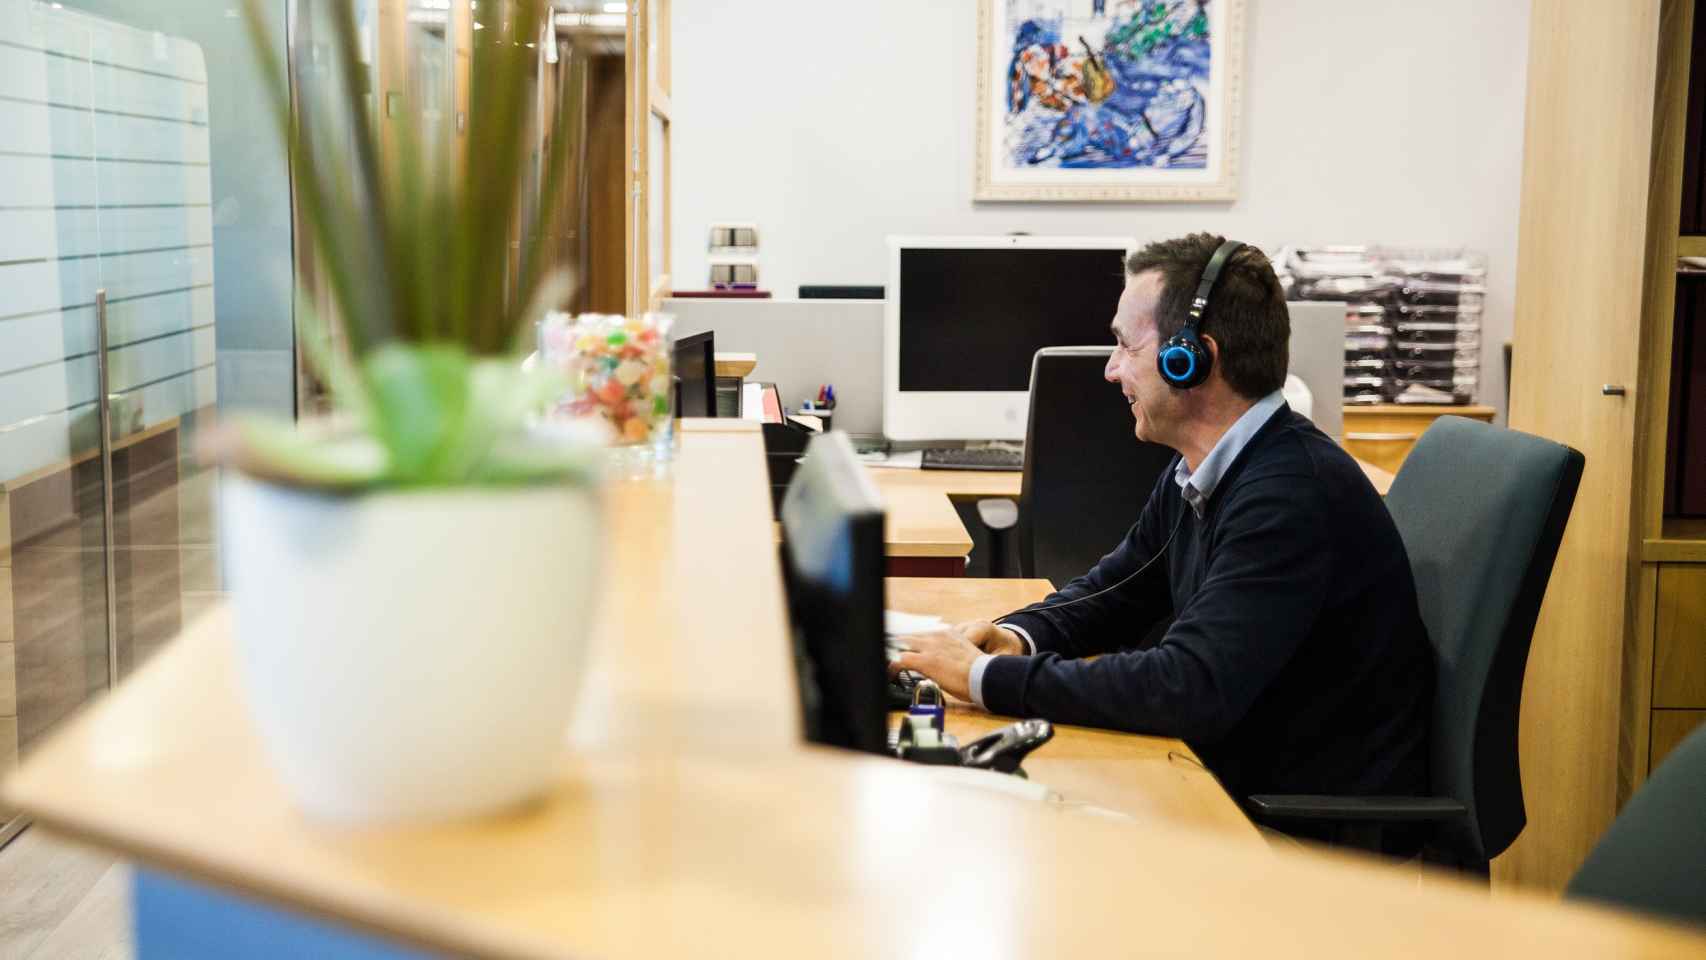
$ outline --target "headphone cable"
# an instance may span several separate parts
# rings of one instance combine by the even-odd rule
[[[1189,505],[1181,502],[1181,512],[1168,537],[1159,550],[1140,567],[1117,583],[1089,595],[1038,607],[1028,607],[1015,613],[1034,613],[1062,608],[1066,606],[1096,598],[1123,587],[1142,574],[1158,560],[1165,555],[1183,523]]]

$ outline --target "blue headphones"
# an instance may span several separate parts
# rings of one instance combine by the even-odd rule
[[[1199,338],[1199,330],[1210,294],[1225,264],[1245,244],[1229,240],[1222,243],[1211,257],[1202,274],[1183,328],[1163,343],[1157,355],[1157,368],[1162,379],[1175,388],[1188,389],[1204,383],[1212,371],[1213,359]]]

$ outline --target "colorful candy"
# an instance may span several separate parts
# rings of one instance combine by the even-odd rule
[[[556,405],[555,413],[572,416],[599,416],[611,425],[619,443],[645,443],[667,428],[671,414],[670,340],[668,334],[673,317],[656,314],[630,318],[612,315],[588,314],[574,317],[553,313],[540,323],[540,356],[545,362],[555,364],[569,376],[571,388]]]

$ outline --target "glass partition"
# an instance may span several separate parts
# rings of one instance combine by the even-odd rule
[[[218,411],[245,407],[291,416],[294,408],[290,186],[247,35],[231,4],[189,0],[0,0],[0,771],[9,766],[93,695],[128,673],[220,596],[215,477],[192,456],[196,432]],[[285,1],[272,12],[282,39]]]

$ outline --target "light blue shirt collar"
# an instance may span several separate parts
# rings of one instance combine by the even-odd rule
[[[1220,480],[1250,440],[1284,403],[1283,391],[1276,390],[1251,406],[1223,435],[1194,472],[1181,457],[1174,471],[1174,478],[1181,490],[1182,496],[1200,519]]]

